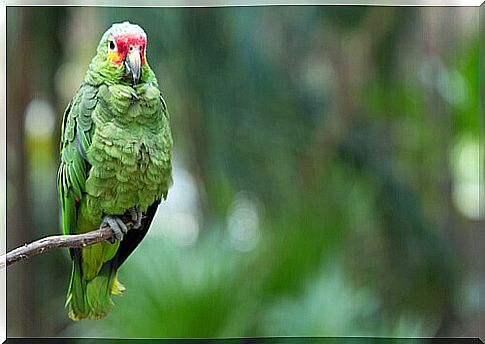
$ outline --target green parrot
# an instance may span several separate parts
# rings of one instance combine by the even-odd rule
[[[146,235],[160,201],[166,198],[172,179],[171,175],[172,165],[171,157],[172,141],[170,126],[170,117],[155,76],[146,59],[146,34],[140,26],[125,22],[112,25],[103,35],[81,85],[67,107],[62,120],[60,146],[60,164],[57,178],[59,195],[62,207],[62,228],[64,234],[79,234],[97,229],[102,225],[108,225],[113,231],[113,239],[80,249],[68,249],[72,262],[72,273],[66,300],[69,317],[74,320],[103,318],[113,306],[110,294],[121,295],[124,288],[117,278],[118,269]]]

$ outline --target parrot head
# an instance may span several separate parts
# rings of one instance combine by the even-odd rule
[[[113,73],[108,73],[111,77],[128,79],[135,85],[139,82],[142,72],[142,68],[146,63],[146,47],[147,39],[144,31],[140,26],[127,22],[113,24],[103,35],[97,49],[98,55],[97,57],[103,61],[104,67]]]

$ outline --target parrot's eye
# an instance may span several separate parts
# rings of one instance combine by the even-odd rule
[[[116,50],[116,46],[115,42],[111,40],[110,42],[109,40],[109,47],[110,51],[114,51]]]

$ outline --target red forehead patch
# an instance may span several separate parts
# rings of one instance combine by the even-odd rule
[[[138,34],[140,35],[135,34],[131,34],[127,33],[129,34],[120,34],[120,35],[116,37],[116,43],[119,45],[124,44],[131,45],[129,44],[136,45],[142,45],[146,44],[146,39],[144,35]]]
[[[128,51],[130,46],[140,47],[141,59],[142,64],[146,63],[145,62],[145,58],[146,36],[139,34],[133,34],[127,33],[129,34],[121,34],[115,38],[115,40],[117,47],[118,54],[123,60],[126,55]]]

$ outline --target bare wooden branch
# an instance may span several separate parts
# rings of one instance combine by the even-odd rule
[[[60,248],[81,248],[95,244],[110,239],[113,235],[112,229],[108,226],[103,226],[96,230],[81,234],[75,235],[67,235],[51,236],[38,240],[15,249],[9,252],[5,255],[0,256],[0,270],[22,260],[28,259],[36,255],[41,254],[53,249]]]

